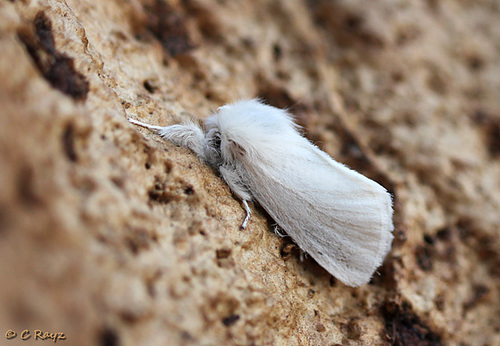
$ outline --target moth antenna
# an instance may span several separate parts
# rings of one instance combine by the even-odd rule
[[[153,131],[159,131],[163,129],[164,127],[153,125],[147,124],[137,120],[130,118],[128,118],[128,121],[134,124],[142,127],[147,128]]]

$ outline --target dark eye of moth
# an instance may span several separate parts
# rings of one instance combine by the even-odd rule
[[[219,132],[215,133],[213,138],[212,139],[212,146],[218,150],[220,150],[221,144],[221,137]]]

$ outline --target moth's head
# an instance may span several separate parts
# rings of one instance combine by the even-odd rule
[[[206,138],[209,149],[209,161],[211,161],[212,165],[218,166],[225,162],[232,162],[243,159],[246,155],[246,151],[235,139],[231,137],[231,133],[224,131],[224,127],[221,128],[220,124],[217,118],[214,116],[206,121],[205,125],[206,127]]]
[[[256,156],[263,155],[285,139],[297,135],[296,127],[290,114],[284,110],[273,107],[254,99],[255,100],[244,100],[222,106],[218,108],[216,113],[205,122],[206,132],[206,136],[209,146],[220,153],[223,160],[227,162],[233,160],[251,160]]]

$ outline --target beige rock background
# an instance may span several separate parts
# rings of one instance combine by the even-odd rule
[[[99,0],[0,1],[0,278],[0,328],[2,344],[40,344],[34,338],[5,340],[6,331],[63,332],[70,345],[240,345],[430,344],[500,345],[500,236],[500,3],[496,1],[333,1]],[[395,196],[396,239],[383,267],[369,285],[355,289],[344,286],[310,259],[300,260],[300,252],[286,239],[272,234],[272,221],[256,204],[248,229],[238,230],[245,212],[224,183],[187,149],[179,148],[127,123],[127,116],[162,125],[203,118],[223,103],[258,96],[279,107],[290,107],[309,136],[333,157],[385,185]]]

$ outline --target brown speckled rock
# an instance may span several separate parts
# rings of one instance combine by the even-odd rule
[[[0,334],[4,342],[9,330],[18,334],[10,343],[29,344],[21,340],[22,330],[28,330],[34,343],[36,330],[65,334],[66,344],[141,345],[299,344],[304,345],[367,344],[500,344],[500,42],[500,6],[497,1],[298,1],[132,0],[90,1],[27,0],[0,2],[0,278]],[[247,229],[239,229],[245,210],[219,177],[186,149],[177,147],[127,122],[127,116],[163,126],[189,119],[202,119],[225,102],[258,96],[275,106],[288,107],[306,129],[307,136],[338,160],[385,185],[394,195],[396,236],[391,253],[370,284],[356,289],[344,286],[296,248],[290,240],[273,234],[273,222],[257,204]]]

